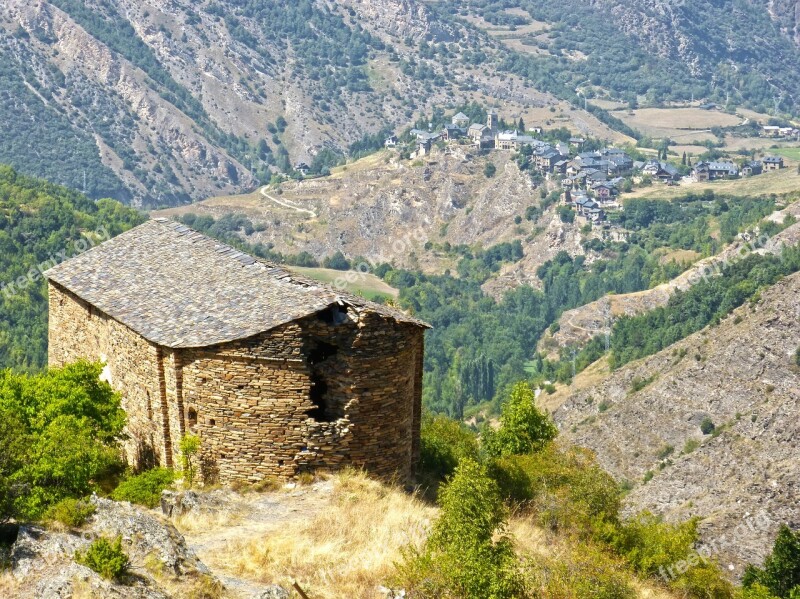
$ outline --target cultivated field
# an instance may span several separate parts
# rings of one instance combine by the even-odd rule
[[[373,274],[354,271],[345,271],[323,268],[312,268],[291,266],[286,268],[297,273],[327,284],[332,284],[354,294],[359,295],[371,300],[377,300],[395,298],[399,295],[399,291],[389,285]]]
[[[787,168],[753,177],[729,180],[689,183],[671,187],[660,184],[638,189],[629,194],[625,194],[623,198],[640,197],[655,199],[670,199],[690,193],[700,193],[707,189],[719,194],[759,196],[773,193],[779,195],[796,192],[800,194],[800,175],[797,174],[796,162]]]

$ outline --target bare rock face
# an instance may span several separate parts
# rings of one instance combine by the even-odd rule
[[[64,599],[75,596],[107,597],[117,599],[162,599],[189,594],[197,583],[221,586],[187,546],[183,537],[169,522],[150,511],[125,503],[121,503],[95,497],[92,501],[97,511],[80,531],[54,531],[31,525],[22,526],[11,553],[11,572],[12,596],[22,599]],[[98,574],[74,561],[75,553],[86,549],[92,541],[101,536],[122,538],[122,545],[131,561],[131,575],[122,583],[103,579]]]
[[[746,563],[759,563],[770,550],[779,525],[786,523],[795,528],[800,527],[800,462],[797,458],[800,435],[800,372],[793,357],[800,346],[800,274],[794,274],[771,287],[756,304],[742,306],[716,327],[709,327],[652,356],[624,366],[598,384],[573,394],[553,415],[567,440],[595,450],[602,465],[619,478],[635,484],[627,499],[629,513],[649,509],[670,519],[703,518],[700,527],[704,546],[738,577]],[[700,429],[706,418],[717,427],[713,435]]]

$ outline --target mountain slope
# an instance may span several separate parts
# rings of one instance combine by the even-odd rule
[[[797,33],[797,3],[767,0],[721,0],[717,2],[660,0],[568,0],[558,3],[544,3],[531,0],[470,0],[464,3],[450,1],[447,6],[466,15],[479,17],[498,39],[517,38],[517,47],[528,54],[527,61],[517,60],[512,69],[518,72],[528,71],[530,77],[550,78],[569,89],[583,88],[610,94],[634,103],[646,96],[647,103],[707,97],[724,104],[729,101],[797,113],[800,106],[800,45]],[[507,27],[512,33],[502,32],[497,26]],[[521,37],[512,31],[527,31]]]
[[[707,328],[661,352],[612,372],[607,378],[575,392],[554,414],[568,440],[596,451],[601,463],[617,476],[637,483],[627,500],[632,509],[650,509],[675,520],[699,514],[704,519],[701,526],[704,542],[740,575],[745,562],[759,563],[771,546],[772,539],[780,523],[798,524],[796,507],[800,496],[800,465],[796,460],[800,425],[796,415],[800,404],[800,372],[796,358],[800,342],[800,275],[791,275],[763,293],[759,301],[741,307],[717,326]],[[704,434],[700,427],[707,418],[716,426],[715,434]]]
[[[404,127],[436,107],[455,106],[474,99],[518,118],[528,108],[542,108],[537,120],[552,126],[560,120],[585,134],[611,139],[618,137],[597,119],[631,136],[632,131],[594,105],[580,112],[578,93],[605,93],[637,103],[702,97],[797,113],[800,85],[797,10],[789,2],[732,0],[714,3],[625,0],[566,1],[557,5],[520,0],[472,0],[462,3],[409,0],[304,0],[297,2],[222,0],[155,2],[129,0],[10,0],[0,5],[0,120],[7,134],[0,143],[0,159],[31,175],[44,176],[97,197],[107,196],[149,206],[178,205],[210,196],[252,189],[276,171],[287,171],[299,161],[335,162],[354,149],[371,149],[380,144],[382,131]]]
[[[0,47],[9,93],[0,95],[0,119],[8,128],[8,140],[0,144],[0,158],[31,174],[45,175],[98,197],[105,195],[151,205],[175,205],[213,195],[253,188],[257,178],[268,179],[270,167],[285,172],[298,160],[308,161],[325,146],[341,154],[365,135],[410,122],[419,109],[466,98],[465,92],[479,89],[488,96],[503,97],[516,87],[466,61],[480,45],[480,34],[464,26],[437,18],[421,2],[390,0],[292,3],[231,0],[198,3],[187,0],[145,4],[132,0],[11,0],[0,7]],[[515,95],[529,105],[543,105],[554,100],[517,84]],[[38,148],[56,147],[52,156],[40,156]],[[59,169],[46,168],[50,162],[61,164]],[[25,125],[32,121],[43,125],[32,128]]]

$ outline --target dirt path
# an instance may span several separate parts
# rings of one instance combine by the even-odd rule
[[[309,215],[313,218],[317,218],[317,214],[312,210],[298,207],[292,203],[286,201],[280,200],[272,196],[266,192],[267,188],[263,187],[259,190],[262,196],[281,206],[301,213],[305,213]]]

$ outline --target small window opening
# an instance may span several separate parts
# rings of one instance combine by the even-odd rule
[[[216,422],[215,419],[211,419],[210,418],[209,423],[211,426],[215,426]]]
[[[330,399],[328,396],[328,385],[323,376],[317,373],[311,375],[311,387],[309,396],[311,401],[315,407],[309,411],[309,416],[315,420],[321,422],[331,422],[335,420],[331,410]]]
[[[327,324],[336,325],[344,323],[347,319],[348,307],[343,305],[333,305],[324,310],[320,311],[318,314],[318,318]]]
[[[193,427],[197,425],[197,423],[198,419],[196,410],[193,408],[189,408],[187,416],[188,423],[190,427]]]
[[[320,340],[312,340],[308,353],[308,362],[313,365],[324,361],[331,357],[335,356],[338,352],[338,348],[334,345]]]

